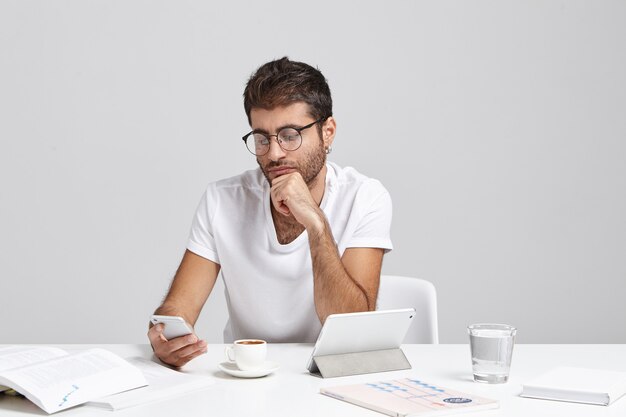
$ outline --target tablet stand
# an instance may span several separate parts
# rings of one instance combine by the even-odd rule
[[[327,378],[381,372],[411,369],[411,365],[400,348],[381,350],[317,356],[313,357],[313,365],[312,374],[323,378]]]

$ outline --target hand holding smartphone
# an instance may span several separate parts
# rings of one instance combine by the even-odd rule
[[[160,323],[164,324],[164,328],[162,333],[164,337],[168,340],[187,335],[193,333],[193,329],[191,327],[182,317],[176,316],[152,315],[151,322],[155,325]]]

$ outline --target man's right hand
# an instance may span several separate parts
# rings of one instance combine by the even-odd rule
[[[195,334],[191,334],[168,340],[162,335],[164,325],[160,323],[151,327],[148,332],[148,337],[153,348],[155,355],[164,363],[177,367],[181,367],[196,357],[207,352],[207,343],[203,340],[199,340]]]

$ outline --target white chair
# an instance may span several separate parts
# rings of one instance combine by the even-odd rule
[[[438,336],[437,304],[435,287],[431,282],[418,278],[399,276],[382,275],[380,279],[380,284],[376,309],[383,310],[414,307],[416,311],[416,316],[413,321],[405,338],[404,343],[423,343],[438,344]]]

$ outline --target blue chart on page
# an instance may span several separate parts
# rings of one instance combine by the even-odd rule
[[[466,395],[462,397],[457,396],[459,393],[447,390],[416,379],[407,379],[373,383],[367,383],[366,385],[379,392],[388,393],[402,399],[424,405],[430,408],[438,408],[445,407],[445,404],[466,404],[474,401]]]

